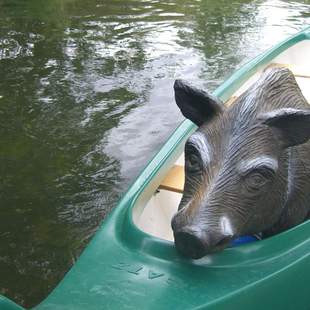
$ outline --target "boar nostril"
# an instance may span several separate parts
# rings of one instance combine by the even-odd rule
[[[201,238],[192,233],[184,231],[180,231],[180,232],[175,233],[174,238],[175,236],[175,244],[178,251],[185,256],[196,259],[203,257],[206,253],[206,247],[204,243]]]

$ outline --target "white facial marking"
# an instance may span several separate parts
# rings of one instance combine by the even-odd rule
[[[278,167],[278,161],[275,159],[271,157],[267,156],[259,156],[259,157],[246,161],[242,161],[240,167],[242,171],[247,171],[248,169],[262,166],[266,166],[275,171],[277,171]]]
[[[228,236],[233,236],[233,231],[231,221],[226,216],[222,216],[220,219],[220,224],[223,235]]]
[[[190,142],[196,146],[199,150],[200,154],[204,164],[206,164],[210,162],[210,159],[211,147],[208,143],[206,138],[204,134],[198,131],[197,131],[189,138],[189,142]]]

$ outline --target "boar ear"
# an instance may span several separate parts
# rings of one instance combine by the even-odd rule
[[[291,108],[285,108],[263,114],[260,118],[262,119],[264,124],[268,125],[274,132],[277,137],[281,142],[283,148],[289,147],[301,144],[307,142],[310,138],[310,110],[295,109]]]
[[[174,85],[175,97],[176,102],[182,113],[185,117],[189,119],[193,122],[198,126],[202,125],[206,121],[212,118],[216,115],[221,113],[223,109],[223,105],[221,101],[205,92],[196,88],[181,80],[176,80]]]

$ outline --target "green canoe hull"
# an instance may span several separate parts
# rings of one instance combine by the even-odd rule
[[[181,153],[185,140],[195,127],[190,121],[184,121],[145,169],[100,228],[77,262],[53,291],[36,309],[216,309],[310,309],[310,297],[308,285],[310,277],[310,221],[306,222],[290,230],[265,240],[227,249],[220,253],[195,261],[184,259],[177,254],[172,243],[148,235],[137,228],[132,219],[132,209],[139,196],[148,186],[154,177],[173,162]],[[264,65],[293,45],[304,40],[310,40],[310,27],[300,33],[280,44],[245,65],[215,91],[214,95],[225,101],[233,94],[238,87]],[[5,298],[0,298],[0,309],[22,309]]]

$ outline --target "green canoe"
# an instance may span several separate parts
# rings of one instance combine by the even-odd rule
[[[310,309],[310,225],[309,221],[271,238],[231,248],[196,261],[183,258],[178,255],[171,240],[170,220],[181,194],[177,184],[160,186],[170,173],[182,180],[182,153],[185,140],[196,128],[190,121],[184,121],[174,133],[137,179],[98,231],[75,265],[46,299],[34,309],[201,309]],[[248,63],[236,72],[213,93],[225,102],[231,102],[245,90],[259,75],[266,66],[283,65],[291,68],[306,98],[310,101],[310,28],[307,28]],[[0,309],[23,309],[11,301],[0,296]]]

